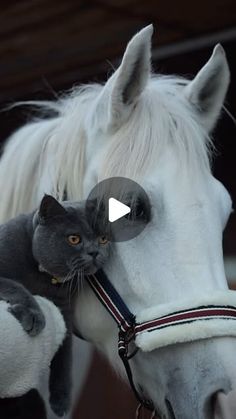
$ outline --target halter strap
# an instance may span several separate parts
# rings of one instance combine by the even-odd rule
[[[87,280],[95,294],[113,318],[117,324],[119,329],[118,350],[119,355],[123,363],[131,388],[140,404],[140,405],[154,413],[154,407],[152,402],[141,397],[141,396],[134,383],[132,372],[130,367],[129,360],[137,353],[138,349],[137,349],[130,355],[128,351],[129,343],[135,338],[135,315],[131,313],[127,306],[116,290],[107,277],[103,270],[98,270],[95,275],[89,276],[88,275]]]
[[[218,319],[225,319],[227,320],[236,318],[236,307],[232,306],[212,305],[202,306],[171,313],[166,316],[161,317],[156,319],[141,323],[137,323],[135,326],[135,336],[136,336],[143,332],[150,332],[168,327],[194,322],[199,320]]]
[[[224,305],[218,304],[202,305],[183,310],[175,311],[166,315],[150,320],[139,323],[136,322],[136,316],[131,312],[106,275],[101,269],[95,274],[87,278],[89,284],[98,298],[116,322],[121,332],[127,333],[128,332],[133,335],[129,337],[129,342],[141,333],[146,332],[150,332],[169,327],[193,322],[201,320],[217,319],[234,320],[236,319],[236,307],[232,305]]]
[[[98,298],[108,311],[111,315],[117,324],[121,331],[125,332],[131,328],[135,326],[135,317],[130,311],[127,306],[105,274],[102,270],[98,270],[96,275],[88,276],[87,279],[91,288],[92,288]]]

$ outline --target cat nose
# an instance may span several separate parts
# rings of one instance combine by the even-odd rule
[[[92,251],[87,253],[95,259],[97,257],[98,253],[98,251]]]

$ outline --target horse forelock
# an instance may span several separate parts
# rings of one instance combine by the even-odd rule
[[[106,134],[104,152],[102,159],[99,163],[98,180],[114,176],[123,176],[138,180],[154,165],[158,163],[158,158],[166,146],[171,146],[179,159],[181,167],[203,167],[210,171],[210,162],[213,148],[211,138],[201,124],[197,109],[193,108],[184,97],[183,90],[188,80],[178,77],[154,76],[150,80],[146,88],[135,105],[126,122],[122,124],[116,130]],[[102,85],[89,85],[73,91],[66,97],[60,100],[56,108],[59,110],[58,125],[50,141],[53,145],[55,153],[55,172],[54,187],[59,198],[63,196],[63,192],[66,188],[71,199],[80,198],[83,194],[82,181],[84,173],[86,155],[87,133],[89,128],[86,124],[96,124],[96,121],[104,120],[104,107],[95,106],[98,97],[102,90]],[[93,144],[96,151],[96,137]],[[87,119],[87,115],[92,113],[91,117]]]
[[[168,146],[172,147],[180,162],[180,166],[195,168],[200,166],[210,170],[210,164],[212,153],[214,148],[210,137],[206,131],[200,123],[197,111],[185,99],[183,93],[183,86],[189,82],[183,78],[158,76],[152,78],[140,97],[138,102],[126,123],[119,128],[112,136],[100,170],[100,177],[123,176],[133,178],[138,180],[151,168],[158,163],[158,159],[162,152]]]

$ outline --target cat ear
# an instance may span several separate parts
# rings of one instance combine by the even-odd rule
[[[39,222],[43,222],[56,216],[64,215],[68,212],[66,210],[53,196],[45,194],[41,202],[38,213]]]

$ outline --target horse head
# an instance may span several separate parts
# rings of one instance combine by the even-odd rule
[[[124,176],[139,182],[148,194],[151,204],[151,219],[143,232],[133,240],[115,244],[110,261],[106,269],[108,277],[133,313],[138,314],[147,310],[155,312],[160,307],[185,307],[188,301],[199,305],[209,297],[209,304],[227,291],[222,250],[222,233],[232,209],[231,199],[226,189],[211,173],[210,164],[213,148],[211,133],[220,114],[229,82],[229,71],[224,51],[220,45],[216,46],[210,59],[191,82],[183,78],[151,75],[151,43],[152,27],[148,26],[137,34],[129,43],[120,66],[103,87],[99,87],[84,123],[85,135],[87,139],[86,159],[87,163],[84,181],[85,195],[97,181],[113,176]],[[157,349],[154,343],[144,351],[140,350],[131,362],[135,382],[145,395],[153,401],[161,417],[171,419],[212,418],[215,410],[215,400],[221,392],[227,393],[236,386],[236,370],[234,366],[235,342],[232,337],[217,336],[200,339],[191,323],[182,333],[186,338]],[[117,355],[117,330],[112,320],[87,287],[79,297],[76,312],[77,325],[83,335],[105,353],[115,368],[124,373]]]

